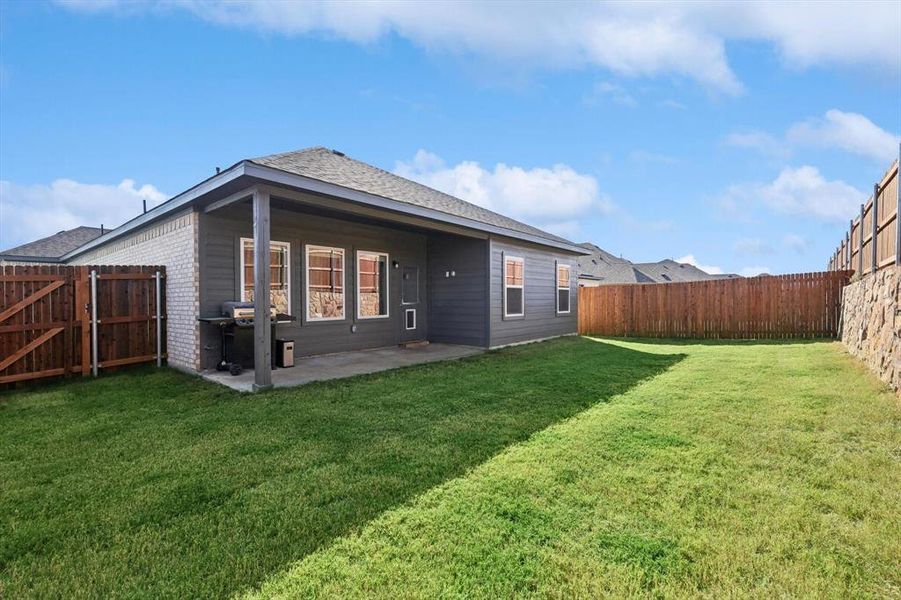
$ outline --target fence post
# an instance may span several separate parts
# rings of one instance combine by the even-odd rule
[[[858,236],[858,272],[859,276],[863,276],[863,231],[864,209],[864,204],[861,202],[860,209],[860,218]]]
[[[849,231],[846,237],[846,252],[847,256],[846,261],[846,269],[850,270],[852,266],[852,260],[853,252],[851,246],[851,235],[853,232],[853,218],[850,221]]]
[[[156,324],[156,361],[157,367],[162,367],[162,345],[161,334],[162,330],[161,299],[161,275],[160,271],[156,271],[155,278]]]
[[[91,283],[91,368],[93,377],[97,377],[98,373],[98,334],[97,311],[97,274],[96,270],[92,270],[90,274]]]
[[[895,215],[896,229],[895,258],[895,265],[901,265],[901,143],[899,143],[899,151],[896,176],[896,189],[897,193],[896,206],[896,217]]]
[[[879,192],[879,184],[875,182],[874,186],[873,197],[873,201],[871,209],[872,233],[871,239],[872,253],[872,272],[875,273],[878,268],[878,246],[877,242],[878,230],[878,212],[879,202],[878,198]]]

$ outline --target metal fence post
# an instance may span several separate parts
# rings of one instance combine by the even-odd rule
[[[98,364],[99,360],[98,353],[98,333],[97,310],[97,274],[96,270],[92,270],[90,274],[91,284],[91,370],[94,377],[98,377]]]
[[[847,256],[846,261],[846,269],[851,271],[852,265],[853,250],[851,246],[851,238],[853,231],[853,219],[850,220],[849,231],[846,237],[846,252]]]
[[[878,268],[878,246],[877,242],[878,230],[879,199],[878,201],[879,189],[879,183],[874,184],[873,201],[871,209],[872,231],[871,241],[872,249],[872,272],[875,273]]]
[[[897,193],[896,206],[896,214],[895,218],[896,228],[895,255],[895,265],[901,265],[901,143],[899,143],[899,148],[898,163],[896,175],[896,189]]]
[[[864,206],[863,202],[860,206],[860,218],[858,234],[858,272],[859,276],[863,276],[863,230],[864,210]]]
[[[162,341],[161,337],[162,333],[161,295],[161,275],[160,271],[156,271],[155,275],[156,315],[156,361],[157,367],[162,367]]]

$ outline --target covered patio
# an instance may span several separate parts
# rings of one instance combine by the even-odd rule
[[[439,361],[458,359],[483,353],[486,349],[478,347],[438,343],[420,345],[388,347],[298,358],[294,367],[271,369],[271,385],[276,388],[291,387],[317,381],[336,379],[379,372],[397,368]],[[235,390],[249,392],[254,390],[256,372],[251,369],[233,377],[226,371],[206,371],[201,374],[205,379],[227,386]]]
[[[468,355],[474,350],[576,333],[575,307],[559,310],[559,268],[587,250],[568,241],[321,147],[242,161],[230,169],[234,178],[206,193],[198,212],[197,250],[199,318],[221,315],[225,303],[237,301],[253,304],[253,315],[268,315],[271,307],[293,319],[278,327],[278,337],[296,342],[296,355],[305,356],[289,374],[271,370],[274,335],[269,319],[257,318],[231,349],[243,348],[245,356],[233,362],[255,368],[239,377],[225,376],[231,386],[254,391]],[[505,307],[502,271],[507,252],[530,276],[530,285],[520,288],[520,306],[529,305],[528,314]],[[197,333],[198,371],[213,369],[225,344],[206,326]],[[398,350],[397,345],[431,341],[432,347]],[[311,358],[338,353],[345,358]],[[447,349],[443,344],[461,346],[467,349]]]

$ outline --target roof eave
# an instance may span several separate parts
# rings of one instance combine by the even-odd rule
[[[168,214],[188,207],[201,197],[242,176],[246,176],[273,183],[386,209],[405,214],[418,216],[475,230],[529,242],[579,255],[591,255],[590,251],[574,243],[566,243],[462,217],[349,188],[255,163],[250,160],[243,160],[203,181],[152,209],[54,260],[63,263],[114,240]]]
[[[163,216],[187,207],[200,197],[243,175],[246,161],[240,161],[234,165],[206,179],[174,197],[118,227],[65,254],[60,258],[61,262],[66,262],[79,255],[98,247]]]
[[[565,243],[535,235],[521,232],[428,208],[361,191],[267,166],[248,161],[244,161],[244,173],[248,176],[278,184],[389,210],[488,233],[494,234],[555,248],[579,255],[591,255],[589,251],[573,243]]]
[[[31,262],[54,263],[61,263],[65,261],[60,257],[32,256],[22,255],[18,255],[0,254],[0,260],[11,262]]]

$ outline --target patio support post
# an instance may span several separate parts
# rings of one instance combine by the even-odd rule
[[[254,391],[264,390],[272,387],[271,370],[271,356],[270,287],[270,196],[268,191],[255,188],[253,194],[253,230],[254,254]]]

